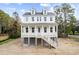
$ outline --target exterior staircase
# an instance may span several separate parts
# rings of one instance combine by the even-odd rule
[[[42,36],[41,38],[45,41],[52,46],[56,48],[58,47],[58,43],[57,39],[53,40],[46,36]]]

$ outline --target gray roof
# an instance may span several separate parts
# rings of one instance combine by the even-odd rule
[[[23,14],[23,16],[27,15],[31,15],[31,12],[27,12]],[[41,12],[36,12],[35,15],[43,15],[43,13]],[[47,15],[53,15],[55,14],[51,12],[47,12]]]

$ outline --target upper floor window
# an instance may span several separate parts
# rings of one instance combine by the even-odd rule
[[[50,17],[50,21],[52,21],[52,17]]]
[[[26,34],[28,31],[28,27],[26,27]]]
[[[34,21],[34,17],[32,17],[32,21]]]
[[[37,21],[39,21],[39,17],[37,17]]]
[[[34,10],[32,10],[32,14],[34,14]]]
[[[33,26],[32,29],[32,33],[34,33],[35,28]]]
[[[50,27],[50,32],[53,32],[53,27]]]
[[[56,25],[55,27],[55,33],[56,31]]]
[[[47,30],[47,27],[44,27],[44,31],[46,34]]]
[[[41,18],[40,16],[40,20],[41,22]]]
[[[47,20],[45,16],[44,19],[45,22]]]
[[[46,14],[46,10],[44,10],[44,14]]]
[[[38,27],[38,31],[40,34],[40,27]]]
[[[28,21],[28,17],[26,17],[26,21]]]

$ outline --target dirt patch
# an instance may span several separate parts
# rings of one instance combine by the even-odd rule
[[[61,38],[59,38],[58,41],[59,41],[59,45],[57,49],[52,49],[54,48],[50,49],[46,47],[46,48],[41,46],[37,47],[30,47],[26,48],[28,47],[23,47],[21,43],[21,40],[19,39],[13,40],[9,42],[2,45],[0,45],[0,54],[3,55],[78,55],[79,53],[79,42],[75,42],[75,41],[68,39],[63,38],[65,39]]]
[[[3,40],[7,39],[8,37],[8,35],[4,36],[0,36],[0,41]]]

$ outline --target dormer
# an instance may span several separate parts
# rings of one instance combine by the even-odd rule
[[[35,9],[32,8],[31,11],[31,15],[35,15]]]
[[[43,14],[43,15],[47,15],[47,10],[45,9],[42,10]]]

